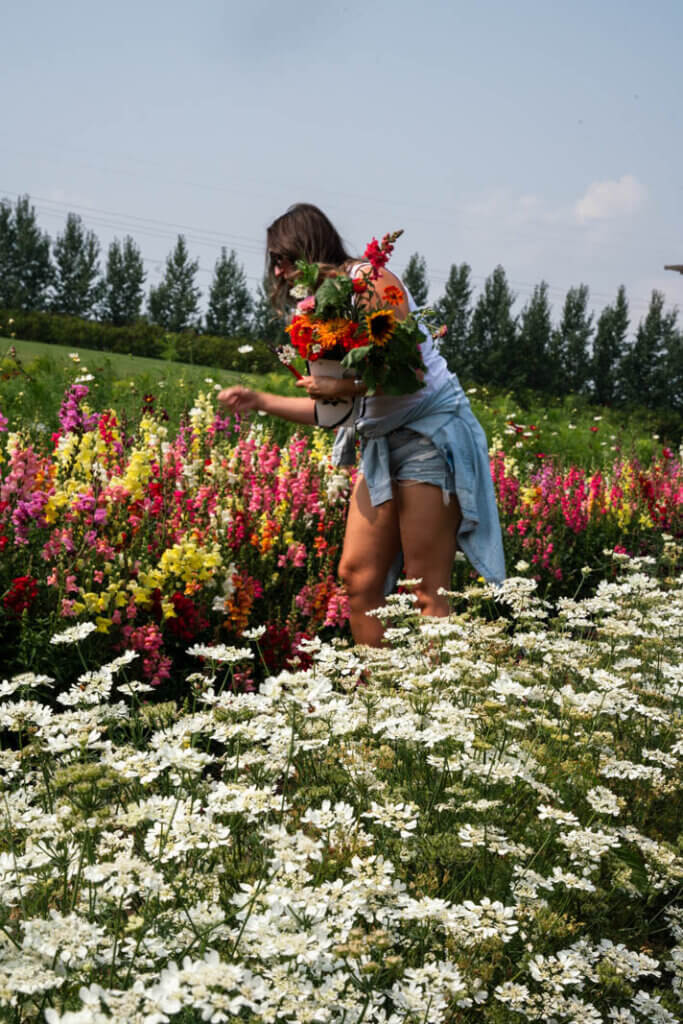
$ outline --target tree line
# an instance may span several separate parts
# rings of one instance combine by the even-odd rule
[[[631,320],[625,288],[621,285],[613,302],[604,307],[597,317],[589,310],[590,293],[585,283],[568,289],[558,323],[553,324],[547,282],[537,284],[526,304],[517,315],[514,311],[516,299],[502,266],[497,265],[474,302],[470,266],[465,262],[451,266],[443,295],[432,305],[447,331],[440,348],[450,367],[466,379],[519,392],[527,389],[559,397],[573,393],[601,405],[639,405],[655,410],[672,410],[679,422],[683,409],[683,333],[678,325],[678,309],[665,309],[664,294],[654,289],[647,312],[636,326],[634,337],[628,337]],[[418,305],[425,306],[428,300],[427,266],[423,256],[412,254],[403,278]]]
[[[201,292],[195,281],[200,262],[191,258],[183,235],[179,235],[172,251],[167,258],[163,275],[159,283],[150,287],[145,308],[145,273],[141,251],[131,236],[113,240],[108,248],[103,270],[100,264],[102,254],[99,240],[76,213],[68,213],[64,229],[53,241],[38,225],[35,209],[27,196],[21,196],[13,206],[7,199],[0,200],[0,307],[23,311],[46,311],[97,320],[117,326],[131,325],[143,317],[167,330],[177,332],[189,330],[233,337],[258,331],[266,300],[261,288],[255,302],[249,291],[244,270],[238,261],[236,253],[223,247],[214,268],[206,313],[202,318],[200,311]]]
[[[519,391],[528,389],[556,396],[574,393],[600,404],[636,404],[683,414],[683,338],[676,309],[665,310],[663,293],[653,290],[648,311],[629,338],[631,319],[625,289],[620,287],[614,300],[597,317],[589,310],[590,293],[585,283],[568,289],[559,322],[553,325],[547,283],[541,281],[519,313],[514,312],[516,299],[502,266],[495,267],[474,302],[470,265],[452,264],[443,293],[432,305],[437,317],[448,328],[440,347],[451,369],[467,380]],[[273,312],[261,285],[253,298],[235,251],[223,247],[215,264],[204,316],[200,312],[201,293],[196,281],[199,263],[191,258],[183,235],[179,235],[158,284],[150,286],[144,310],[146,276],[141,251],[131,236],[111,241],[102,271],[100,242],[77,214],[68,213],[63,231],[53,240],[39,226],[28,195],[0,202],[0,308],[63,313],[119,326],[133,324],[142,318],[171,332],[191,331],[226,337],[250,336],[279,340],[283,326]],[[425,257],[414,252],[402,276],[419,307],[430,299]]]

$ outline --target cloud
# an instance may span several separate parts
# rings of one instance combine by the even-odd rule
[[[576,203],[574,209],[575,216],[579,223],[587,223],[593,221],[614,219],[635,212],[647,198],[647,188],[632,175],[624,175],[617,181],[594,182],[589,185],[584,195]]]
[[[515,195],[510,189],[493,189],[478,194],[460,203],[458,208],[461,216],[481,227],[482,222],[489,222],[494,225],[496,233],[506,229],[515,230],[527,226],[557,220],[557,213],[543,197],[532,194]]]

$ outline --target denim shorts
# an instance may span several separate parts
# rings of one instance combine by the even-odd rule
[[[445,496],[455,492],[455,478],[453,470],[431,440],[427,437],[409,428],[403,427],[390,432],[385,436],[389,446],[391,479],[406,486],[412,483],[427,483],[439,487]]]

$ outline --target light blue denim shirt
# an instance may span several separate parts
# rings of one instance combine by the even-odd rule
[[[339,428],[333,448],[333,463],[339,466],[353,465],[355,461],[355,436],[361,439],[361,471],[366,481],[373,506],[381,504],[394,497],[389,466],[389,448],[385,434],[402,427],[407,427],[431,439],[454,472],[456,493],[462,515],[458,536],[458,545],[480,576],[491,582],[502,582],[506,575],[501,533],[485,435],[457,378],[453,377],[441,387],[408,408],[399,408],[379,418],[363,417],[363,400],[358,403],[358,417],[353,425]]]

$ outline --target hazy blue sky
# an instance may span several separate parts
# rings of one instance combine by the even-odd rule
[[[620,283],[626,285],[635,321],[645,312],[653,286],[664,290],[669,304],[683,304],[683,276],[662,270],[665,263],[683,263],[683,106],[682,73],[683,5],[680,0],[575,0],[571,3],[533,0],[423,0],[422,4],[403,0],[194,1],[121,0],[105,5],[79,0],[24,0],[4,5],[0,85],[3,95],[0,196],[32,195],[42,225],[55,237],[69,209],[79,213],[106,246],[113,236],[131,233],[141,247],[152,284],[181,229],[203,270],[198,281],[205,292],[221,245],[236,249],[254,287],[261,275],[265,226],[294,200],[315,201],[327,211],[353,250],[359,251],[372,235],[404,227],[392,267],[399,272],[416,249],[427,258],[433,300],[440,295],[451,263],[468,261],[476,286],[501,262],[522,303],[539,280],[546,279],[557,311],[570,284],[588,283],[596,309],[612,301]]]

